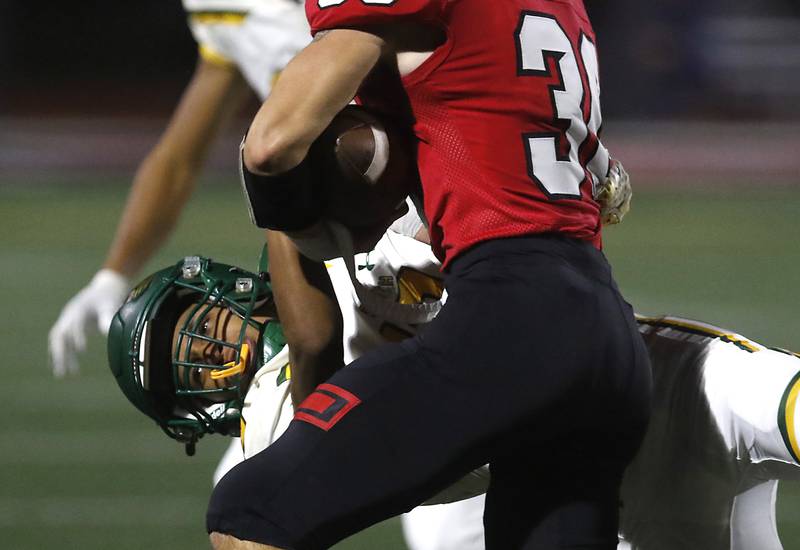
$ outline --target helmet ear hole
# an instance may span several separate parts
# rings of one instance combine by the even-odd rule
[[[175,388],[172,372],[173,342],[174,327],[182,314],[195,303],[197,297],[191,293],[181,295],[174,293],[165,298],[159,310],[161,314],[154,317],[149,323],[149,328],[146,342],[148,359],[145,364],[145,371],[146,389],[157,392],[174,392]]]

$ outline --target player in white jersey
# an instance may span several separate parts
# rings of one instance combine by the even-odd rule
[[[262,100],[269,93],[275,74],[311,40],[302,5],[292,0],[184,0],[190,27],[199,47],[199,58],[194,74],[159,141],[139,166],[114,239],[102,268],[84,288],[66,304],[49,335],[50,356],[55,376],[63,376],[78,371],[78,354],[85,348],[87,335],[96,329],[106,335],[112,315],[117,311],[130,288],[130,280],[162,244],[176,223],[186,202],[193,191],[209,147],[221,128],[233,119],[253,89]]]
[[[775,505],[778,480],[800,480],[800,411],[796,405],[800,388],[800,358],[789,352],[768,349],[730,331],[684,319],[639,317],[638,322],[650,354],[654,384],[654,412],[642,447],[625,474],[622,489],[621,549],[648,550],[778,550],[782,548],[776,528]]]
[[[685,550],[701,548],[711,550],[779,550],[781,546],[775,523],[775,499],[778,479],[800,479],[800,414],[796,402],[800,389],[800,358],[789,352],[768,349],[728,330],[678,318],[641,318],[637,319],[652,362],[655,394],[653,417],[641,450],[626,473],[622,486],[621,550]],[[412,333],[438,310],[444,295],[436,262],[425,245],[390,229],[371,253],[357,255],[351,267],[359,284],[354,285],[344,260],[329,262],[329,270],[345,321],[348,360],[377,343]],[[243,404],[244,456],[252,456],[276,440],[294,416],[289,390],[291,375],[286,347],[256,373]],[[441,549],[478,550],[483,549],[482,496],[455,503],[420,507],[404,517],[403,530],[410,547],[415,550]],[[486,470],[473,475],[443,498],[450,500],[478,494],[486,487]]]

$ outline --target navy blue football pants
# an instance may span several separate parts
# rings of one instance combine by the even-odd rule
[[[413,508],[475,468],[489,462],[492,476],[484,518],[487,549],[615,549],[617,544],[618,488],[623,471],[641,442],[649,414],[651,384],[648,358],[629,305],[621,298],[603,254],[586,243],[550,235],[488,241],[456,258],[446,280],[448,300],[440,314],[418,337],[373,351],[337,373],[302,404],[286,433],[269,448],[234,468],[220,482],[212,496],[207,517],[207,529],[282,548],[301,549],[325,548],[370,525]]]

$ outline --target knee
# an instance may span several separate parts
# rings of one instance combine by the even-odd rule
[[[210,539],[211,545],[214,550],[281,550],[275,547],[238,539],[230,535],[223,534],[218,532],[212,532],[210,535]]]
[[[237,548],[236,544],[239,540],[229,535],[222,534],[217,532],[212,532],[209,537],[211,545],[214,550],[232,550]]]
[[[276,523],[281,518],[275,518],[269,502],[261,498],[265,492],[264,485],[254,483],[245,466],[252,462],[252,459],[238,465],[221,480],[212,493],[206,518],[206,527],[210,535],[211,547],[215,550],[274,550],[293,547],[295,538]],[[252,540],[265,541],[257,543]]]
[[[211,545],[214,550],[225,550],[230,549],[232,544],[231,540],[233,537],[216,532],[212,532],[209,536],[210,541]]]

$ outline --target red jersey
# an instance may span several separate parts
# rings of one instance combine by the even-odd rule
[[[418,139],[418,161],[433,249],[445,266],[467,248],[485,240],[546,232],[559,232],[600,246],[599,206],[592,199],[593,186],[608,173],[609,155],[596,136],[601,125],[598,68],[594,34],[581,0],[307,0],[306,10],[313,33],[326,29],[375,25],[402,21],[440,27],[447,39],[418,69],[401,79]],[[365,85],[358,94],[361,103],[386,107],[386,96],[397,97],[388,91]]]

